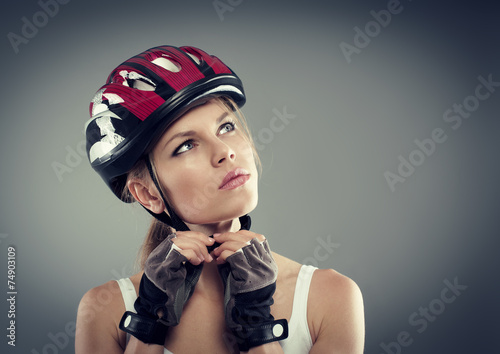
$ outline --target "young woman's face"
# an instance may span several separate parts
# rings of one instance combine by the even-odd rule
[[[257,188],[258,176],[252,148],[232,115],[214,101],[208,102],[189,111],[173,124],[163,135],[153,150],[153,156],[159,180],[166,191],[168,199],[176,212],[187,224],[208,224],[232,220],[253,210],[258,203]]]

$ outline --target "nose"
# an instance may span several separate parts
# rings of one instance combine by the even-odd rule
[[[214,167],[218,167],[219,166],[225,162],[229,161],[233,161],[235,158],[235,153],[234,151],[229,145],[218,139],[217,138],[217,142],[215,144],[213,152],[212,165],[213,163]]]

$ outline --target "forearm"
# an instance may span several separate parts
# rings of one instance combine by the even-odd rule
[[[154,344],[148,344],[144,343],[136,338],[131,335],[124,354],[164,354],[164,348],[162,345]]]

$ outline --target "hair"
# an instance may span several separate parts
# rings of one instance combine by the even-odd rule
[[[243,133],[243,137],[251,146],[256,165],[260,173],[262,168],[260,159],[256,150],[246,119],[241,111],[232,99],[224,96],[212,96],[195,102],[191,104],[179,114],[177,119],[191,109],[210,100],[214,100],[221,107],[227,112],[235,117],[237,125]],[[162,222],[156,218],[152,218],[152,220],[142,245],[139,251],[138,260],[140,270],[144,269],[145,262],[150,253],[164,240],[176,230],[173,227]],[[131,179],[151,180],[146,164],[145,159],[149,158],[153,168],[153,173],[156,174],[156,170],[152,156],[152,151],[158,140],[164,134],[158,134],[157,139],[153,140],[146,152],[143,158],[138,161],[127,174],[127,182]],[[134,202],[135,200],[128,188],[128,182],[125,186],[122,192],[122,200],[128,202]],[[168,193],[165,193],[164,186],[160,186],[162,194],[167,198],[166,202],[170,203],[168,199]],[[164,131],[165,132],[169,126],[167,126]]]

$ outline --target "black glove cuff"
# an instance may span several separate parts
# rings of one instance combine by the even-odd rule
[[[137,314],[142,316],[146,316],[156,320],[158,311],[161,310],[166,314],[165,306],[164,306],[168,298],[164,292],[157,288],[145,274],[144,274],[141,279],[139,290],[139,295],[134,303],[134,307]]]
[[[251,348],[272,342],[286,339],[288,336],[288,324],[286,319],[277,320],[257,326],[251,327],[245,327],[241,330],[232,333],[236,336],[236,340],[240,351],[247,351]]]
[[[132,335],[141,341],[148,344],[153,344],[164,345],[166,334],[169,327],[158,320],[148,317],[139,315],[130,311],[126,311],[122,317],[119,326],[121,330]]]

